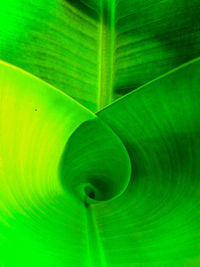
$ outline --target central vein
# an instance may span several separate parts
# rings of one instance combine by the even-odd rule
[[[88,241],[88,262],[87,266],[90,267],[105,267],[107,266],[106,262],[103,248],[101,238],[100,238],[98,226],[96,221],[94,213],[93,208],[90,204],[86,209],[86,219],[87,229],[88,235],[87,233]]]
[[[114,43],[115,34],[114,29],[114,22],[115,14],[114,1],[106,0],[101,0],[101,15],[100,28],[100,32],[99,37],[100,35],[99,56],[99,83],[98,88],[99,86],[98,93],[98,111],[107,105],[108,105],[112,102],[113,82],[113,77]]]

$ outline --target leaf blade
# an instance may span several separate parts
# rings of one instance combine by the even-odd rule
[[[110,265],[118,265],[129,266],[133,264],[175,264],[196,263],[199,259],[198,241],[199,237],[199,200],[198,193],[200,184],[198,179],[200,170],[198,163],[200,157],[199,152],[200,143],[199,136],[199,93],[199,72],[200,60],[199,58],[147,84],[106,108],[98,113],[99,117],[105,121],[119,136],[127,148],[132,164],[133,171],[130,185],[126,193],[114,202],[102,207],[96,207],[97,223],[105,230],[102,234],[107,258]],[[102,215],[101,209],[108,211]],[[112,246],[112,250],[107,249]]]

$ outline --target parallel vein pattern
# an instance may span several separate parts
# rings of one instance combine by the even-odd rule
[[[142,87],[100,112],[98,116],[108,123],[113,130],[118,134],[128,150],[133,167],[131,182],[125,194],[111,203],[104,204],[94,207],[109,266],[140,266],[144,264],[148,266],[181,266],[185,265],[192,266],[198,266],[200,261],[200,251],[199,247],[200,233],[200,219],[199,215],[200,201],[199,195],[200,177],[200,127],[199,107],[200,91],[199,87],[200,81],[200,60],[198,59]]]
[[[146,0],[146,1],[135,0],[117,1],[115,25],[116,35],[115,82],[114,84],[115,98],[122,96],[164,73],[196,57],[200,56],[200,21],[199,17],[200,7],[198,0],[194,0],[189,2],[180,0],[176,1],[171,0],[165,1]]]
[[[163,1],[147,0],[143,1],[137,0],[91,0],[87,1],[81,0],[42,0],[38,1],[20,0],[9,0],[1,3],[0,38],[0,58],[8,62],[18,66],[34,74],[60,89],[93,111],[99,110],[113,101],[138,87],[175,67],[200,55],[199,48],[199,40],[200,22],[199,15],[200,8],[198,0],[193,0],[189,2],[183,0],[175,1],[171,0]]]
[[[97,110],[98,74],[98,56],[97,52],[98,32],[98,22],[82,11],[75,8],[63,0],[54,1],[44,0],[37,1],[19,0],[9,0],[0,3],[1,12],[0,27],[1,25],[0,38],[0,58],[8,62],[18,66],[41,78],[60,89],[69,95],[75,98],[81,103],[93,110]]]
[[[0,37],[0,71],[0,266],[106,267],[165,266],[200,266],[200,218],[199,213],[200,163],[200,99],[200,38],[199,0],[143,0],[9,0],[1,2]],[[195,58],[197,59],[183,65],[179,65]],[[162,75],[178,65],[178,68]]]

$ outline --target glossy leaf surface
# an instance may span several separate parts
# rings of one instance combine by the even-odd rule
[[[1,11],[0,28],[0,58],[8,62],[18,66],[36,75],[65,92],[93,111],[96,111],[109,104],[116,99],[175,67],[200,55],[199,50],[200,46],[199,39],[200,22],[199,17],[200,6],[198,0],[187,1],[183,0],[176,1],[134,0],[92,0],[88,1],[74,0],[36,0],[7,0],[0,4]]]
[[[200,219],[199,215],[200,135],[200,80],[199,37],[200,21],[198,16],[200,9],[199,1],[145,0],[87,0],[9,0],[1,3],[0,38],[0,74],[0,266],[59,266],[76,267],[189,266],[200,266]]]
[[[133,168],[131,182],[125,194],[114,202],[104,206],[95,208],[98,223],[101,230],[103,242],[110,266],[134,266],[138,263],[150,265],[157,264],[164,264],[178,266],[182,264],[193,264],[199,262],[199,233],[200,222],[199,213],[200,201],[199,194],[200,182],[199,178],[200,172],[200,125],[199,108],[200,61],[197,60],[163,76],[138,89],[99,113],[100,118],[106,121],[119,136],[126,146],[129,153]]]
[[[1,62],[0,67],[0,86],[1,90],[0,121],[1,136],[0,143],[1,151],[0,155],[1,171],[0,181],[2,189],[0,193],[0,227],[1,235],[0,244],[1,252],[0,263],[10,266],[17,265],[28,266],[31,260],[31,266],[41,265],[50,266],[77,266],[88,262],[87,238],[88,234],[87,227],[86,205],[92,201],[92,197],[88,191],[94,189],[97,200],[104,200],[104,194],[105,188],[100,185],[104,182],[107,187],[107,194],[105,200],[110,199],[123,192],[130,180],[130,160],[125,148],[118,137],[94,115],[70,98],[42,81],[16,68]],[[83,122],[87,122],[86,131],[77,138],[73,137],[76,132],[77,127],[85,128]],[[76,158],[77,149],[80,155],[77,162],[73,163]],[[98,148],[101,143],[102,153]],[[115,156],[120,155],[120,160]],[[14,257],[9,257],[11,252]],[[79,259],[74,255],[79,254]],[[110,164],[106,165],[107,160]]]

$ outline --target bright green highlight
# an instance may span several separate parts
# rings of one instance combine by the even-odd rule
[[[118,267],[149,266],[200,266],[199,178],[200,142],[199,138],[200,60],[200,39],[199,0],[184,1],[128,0],[7,0],[0,4],[1,15],[0,22],[0,72],[0,266]]]
[[[128,185],[130,179],[131,169],[130,161],[127,151],[120,139],[110,128],[82,106],[56,89],[23,71],[5,63],[1,62],[0,67],[1,87],[0,120],[1,137],[0,142],[1,149],[0,160],[1,174],[0,178],[2,189],[0,193],[0,229],[1,233],[0,246],[0,263],[9,266],[94,266],[97,258],[103,262],[99,248],[103,251],[97,225],[90,204],[114,199],[124,192]],[[9,257],[11,252],[14,257]]]
[[[87,261],[87,252],[84,204],[76,201],[62,188],[58,169],[62,154],[67,141],[72,132],[85,120],[92,119],[93,115],[71,99],[43,82],[19,70],[1,62],[0,67],[0,127],[1,131],[0,142],[0,181],[1,185],[0,200],[0,263],[6,266],[78,266]],[[77,252],[80,257],[74,257]]]

